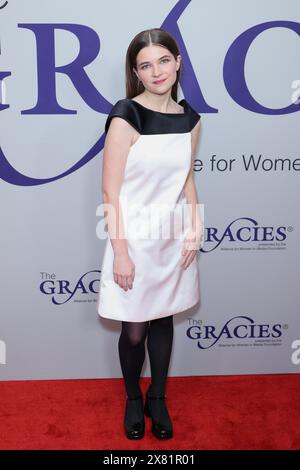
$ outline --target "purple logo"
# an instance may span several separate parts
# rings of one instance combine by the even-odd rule
[[[98,57],[100,50],[100,39],[97,33],[90,27],[80,24],[21,23],[17,25],[20,30],[29,30],[34,36],[36,44],[37,100],[33,107],[20,111],[24,118],[29,115],[77,115],[76,109],[68,109],[61,106],[57,100],[55,83],[57,74],[64,74],[86,104],[95,111],[107,115],[112,106],[94,85],[86,72],[85,67],[92,63]],[[224,59],[223,74],[224,83],[228,93],[237,104],[247,110],[256,113],[270,115],[277,115],[290,114],[300,110],[300,104],[290,104],[286,107],[278,109],[271,109],[258,102],[250,93],[245,78],[245,61],[247,53],[255,39],[266,30],[274,28],[286,28],[300,35],[300,23],[289,21],[271,21],[256,25],[241,33],[230,46]],[[178,21],[189,4],[191,0],[179,0],[168,15],[162,24],[162,28],[166,29],[176,38],[181,51],[185,68],[180,84],[184,95],[198,113],[217,113],[218,109],[209,105],[203,95],[178,26]],[[105,137],[104,132],[86,154],[81,157],[78,162],[60,174],[47,178],[33,178],[20,172],[12,166],[0,147],[0,177],[5,181],[11,184],[23,186],[30,186],[46,184],[64,177],[78,170],[92,159],[103,149]],[[79,52],[77,57],[71,62],[62,66],[55,66],[55,30],[63,30],[74,36],[79,44]],[[11,75],[10,71],[0,72],[0,82]],[[8,112],[9,104],[0,104],[0,111]]]
[[[213,247],[206,249],[200,249],[204,252],[210,252],[216,249],[223,243],[229,242],[230,244],[238,242],[245,244],[252,242],[274,242],[272,241],[282,242],[286,240],[288,228],[284,226],[279,226],[277,227],[260,225],[255,219],[248,217],[242,217],[232,221],[225,229],[221,230],[216,227],[209,227],[205,228],[205,248],[210,244]]]
[[[42,281],[40,285],[40,290],[43,294],[51,296],[52,303],[56,305],[62,305],[68,302],[76,294],[85,295],[94,294],[98,294],[98,291],[95,290],[95,285],[99,283],[99,277],[92,276],[90,280],[85,279],[89,274],[94,273],[100,274],[100,270],[91,270],[82,275],[78,280],[75,285],[71,285],[71,281],[64,279],[56,279],[56,275],[46,275],[46,273],[42,273],[45,280]],[[90,298],[86,300],[91,301]]]
[[[220,341],[237,340],[279,339],[282,335],[282,324],[258,324],[251,318],[247,316],[236,316],[227,321],[224,326],[218,329],[215,325],[193,325],[189,327],[186,333],[189,339],[197,341],[197,346],[201,349],[208,349],[212,347]]]

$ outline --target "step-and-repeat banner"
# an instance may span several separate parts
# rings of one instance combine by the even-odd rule
[[[201,302],[196,307],[174,316],[175,333],[169,376],[274,373],[300,373],[300,256],[299,252],[300,92],[300,0],[248,0],[166,0],[140,1],[99,0],[75,1],[0,0],[0,133],[1,219],[0,376],[1,380],[122,377],[117,348],[121,322],[100,318],[96,310],[104,242],[97,235],[97,225],[104,221],[98,209],[102,202],[101,178],[105,120],[113,104],[125,96],[125,54],[130,41],[141,30],[160,26],[174,35],[179,44],[184,65],[179,99],[185,97],[201,116],[202,129],[195,162],[194,173],[200,203],[205,207],[205,242],[199,257]],[[150,376],[149,359],[147,355],[142,375]]]

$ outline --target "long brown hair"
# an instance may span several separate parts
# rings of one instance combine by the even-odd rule
[[[130,99],[143,92],[144,91],[144,87],[134,72],[133,68],[137,69],[136,62],[137,55],[142,48],[152,45],[157,45],[165,47],[172,53],[175,58],[180,54],[178,46],[173,36],[165,30],[158,28],[154,28],[142,31],[135,36],[129,45],[126,55],[125,73],[126,75],[126,98]],[[175,82],[172,87],[171,96],[177,103],[178,87],[178,83],[180,78],[182,65],[182,60],[180,66],[177,72],[177,77]]]

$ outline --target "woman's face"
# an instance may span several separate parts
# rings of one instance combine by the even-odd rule
[[[175,82],[177,77],[176,73],[180,66],[181,57],[178,55],[176,60],[171,52],[164,47],[156,45],[148,46],[141,49],[137,56],[136,61],[137,68],[134,70],[137,76],[147,90],[154,93],[164,94],[172,87]]]

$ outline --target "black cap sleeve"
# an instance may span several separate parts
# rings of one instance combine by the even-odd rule
[[[107,118],[105,125],[105,133],[107,134],[109,127],[111,121],[113,117],[121,117],[134,127],[139,133],[142,133],[142,125],[140,117],[136,109],[130,99],[121,99],[115,103],[110,112]]]
[[[201,115],[197,113],[191,105],[186,101],[189,113],[190,126],[190,130],[192,130],[198,122],[200,120],[201,116]]]

